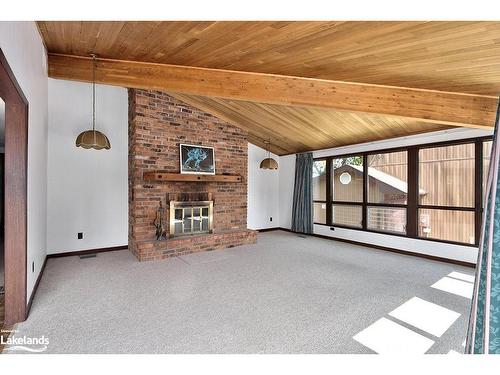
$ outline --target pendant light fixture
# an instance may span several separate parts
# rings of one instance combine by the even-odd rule
[[[268,157],[261,161],[260,165],[260,169],[275,170],[279,169],[278,168],[278,163],[275,159],[271,158],[270,151],[270,139],[269,141],[265,143],[267,144]]]
[[[95,106],[96,108],[95,89],[95,80],[96,58],[96,54],[91,54],[92,60],[92,130],[87,130],[79,134],[76,140],[76,146],[81,147],[85,149],[90,149],[92,148],[98,150],[105,149],[107,150],[111,148],[109,140],[104,134],[96,130],[95,131],[96,119],[96,113]]]

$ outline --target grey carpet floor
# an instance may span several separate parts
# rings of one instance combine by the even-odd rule
[[[140,264],[127,250],[99,254],[97,258],[85,259],[70,257],[49,259],[28,319],[17,326],[16,336],[46,336],[51,340],[46,352],[55,353],[375,353],[355,340],[354,336],[383,317],[395,321],[387,314],[415,296],[457,312],[460,316],[439,339],[399,321],[399,323],[435,341],[427,353],[448,353],[451,349],[462,353],[470,299],[429,287],[452,271],[473,274],[473,269],[311,237],[303,238],[289,232],[277,231],[258,234],[258,244]]]

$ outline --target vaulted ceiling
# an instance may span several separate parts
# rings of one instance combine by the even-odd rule
[[[484,102],[484,96],[497,96],[500,92],[500,22],[257,22],[38,22],[48,53],[88,57],[92,52],[105,59],[196,67],[360,83],[472,94],[475,101]],[[270,138],[273,152],[281,154],[324,148],[426,132],[461,125],[452,121],[430,121],[433,115],[409,116],[368,108],[364,110],[347,110],[341,106],[312,106],[304,102],[297,103],[291,100],[277,102],[251,97],[210,94],[195,89],[171,90],[166,83],[165,88],[180,99],[248,130],[252,142],[262,146],[264,141]],[[49,69],[52,77],[72,79],[72,72]],[[107,83],[103,77],[101,83],[120,84],[116,79]],[[195,86],[203,86],[203,80]],[[219,84],[228,85],[229,80]],[[84,80],[75,75],[74,79]],[[252,84],[246,81],[242,85]]]
[[[258,145],[262,144],[262,139],[271,139],[273,151],[279,155],[311,150],[315,150],[377,140],[422,133],[427,131],[444,130],[450,126],[428,123],[410,119],[372,114],[338,111],[308,107],[290,107],[279,105],[275,105],[180,94],[174,94],[178,99],[210,113],[233,124],[239,124],[250,133],[249,141]],[[251,135],[255,133],[259,134],[260,139],[256,139]]]

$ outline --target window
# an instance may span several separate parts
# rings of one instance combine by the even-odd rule
[[[407,204],[407,151],[384,153],[368,155],[368,171],[369,175],[368,186],[368,200],[370,203],[391,204]]]
[[[376,207],[368,207],[368,228],[374,230],[379,231],[406,234],[406,208],[398,208]]]
[[[349,226],[361,228],[362,226],[362,206],[341,205],[337,205],[333,204],[332,207],[332,222],[338,225]]]
[[[463,144],[428,148],[419,150],[419,190],[418,236],[456,242],[475,244],[474,210],[475,204],[475,143],[467,143]]]
[[[314,202],[313,205],[313,222],[316,223],[322,224],[326,224],[326,203],[318,202]]]
[[[419,196],[421,204],[426,205],[461,207],[474,207],[474,190],[475,146],[474,142],[465,144],[421,149],[419,152],[419,187],[424,190]]]
[[[332,185],[333,201],[342,202],[363,202],[363,156],[351,156],[349,157],[332,159],[332,174],[333,178]]]
[[[407,151],[401,151],[397,152],[393,152],[372,154],[368,155],[368,179],[367,184],[368,196],[367,198],[370,205],[367,210],[367,215],[368,219],[367,226],[369,230],[402,234],[406,234],[406,211],[408,187],[407,178],[408,173],[407,169]]]
[[[313,222],[315,223],[326,224],[326,188],[327,184],[326,167],[326,160],[316,160],[313,164],[312,188],[313,194]]]
[[[492,143],[490,139],[479,138],[470,140],[429,145],[419,145],[405,148],[323,158],[315,161],[313,174],[314,220],[316,224],[330,225],[430,240],[473,245],[477,246],[481,223],[482,204],[488,171]]]
[[[435,209],[419,209],[419,237],[433,239],[473,244],[475,243],[475,234],[474,211],[443,210]]]
[[[335,225],[351,227],[362,228],[363,222],[362,204],[364,191],[363,187],[364,181],[364,160],[363,156],[358,155],[346,156],[348,157],[334,158],[331,161],[331,173],[332,179],[331,184],[332,206],[332,211],[330,223]]]

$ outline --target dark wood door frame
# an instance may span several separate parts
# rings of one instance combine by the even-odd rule
[[[1,49],[0,50],[0,96],[5,103],[5,175],[4,179],[5,203],[4,210],[5,234],[4,239],[5,253],[5,324],[9,325],[26,320],[27,310],[27,158],[28,124],[28,103]]]

